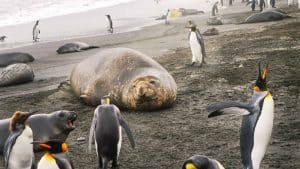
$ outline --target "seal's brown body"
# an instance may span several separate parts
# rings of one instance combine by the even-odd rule
[[[80,62],[73,70],[70,79],[72,88],[76,95],[83,99],[86,104],[93,105],[99,105],[103,96],[110,94],[112,102],[113,103],[122,108],[145,110],[152,110],[170,107],[174,102],[176,98],[177,86],[172,76],[159,64],[149,57],[135,50],[124,48],[114,48],[112,49],[104,50],[95,55]]]

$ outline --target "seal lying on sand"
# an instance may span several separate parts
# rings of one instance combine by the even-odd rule
[[[172,76],[159,64],[149,57],[137,51],[126,48],[114,48],[112,49],[104,50],[95,55],[84,60],[73,69],[70,79],[72,88],[76,95],[80,97],[86,103],[90,105],[99,105],[102,97],[110,93],[112,103],[119,107],[132,109],[145,110],[151,110],[169,107],[173,104],[176,98],[177,86]]]
[[[83,50],[86,50],[94,48],[99,48],[99,46],[91,46],[85,43],[81,42],[75,42],[71,43],[68,43],[58,48],[56,51],[58,54],[70,53],[75,52],[79,52]]]
[[[203,32],[203,35],[209,36],[218,35],[219,33],[219,31],[215,28],[210,28],[212,29],[207,29],[207,30]]]
[[[32,67],[26,64],[22,63],[16,63],[18,64],[13,64],[8,66],[1,71],[0,72],[0,87],[8,86],[13,85],[29,82],[33,81],[34,77],[34,73]]]
[[[252,15],[247,18],[246,19],[244,23],[250,23],[263,22],[272,21],[281,20],[285,18],[289,18],[290,16],[285,12],[280,9],[276,8],[272,8]]]
[[[75,112],[71,111],[64,110],[60,110],[49,114],[38,114],[30,116],[27,121],[33,132],[34,141],[42,141],[40,142],[51,140],[51,139],[60,140],[63,142],[66,140],[70,132],[75,129],[74,122],[77,118],[77,114]],[[0,120],[0,153],[2,156],[3,152],[3,149],[5,142],[9,135],[9,127],[10,119],[2,119],[4,120]],[[36,145],[35,150],[36,152],[38,149]]]
[[[223,23],[220,18],[216,17],[217,16],[213,16],[209,18],[207,22],[207,25],[222,25]]]
[[[8,53],[4,53],[0,54],[0,67],[4,67],[11,64],[18,63],[23,63],[32,62],[34,61],[34,57],[31,55],[27,53],[15,52],[12,52]]]

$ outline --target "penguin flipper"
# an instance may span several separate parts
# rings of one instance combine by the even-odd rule
[[[74,169],[73,163],[71,161],[65,154],[61,154],[57,155],[58,154],[53,154],[53,158],[54,157],[57,164],[59,168],[66,169]]]
[[[207,109],[210,113],[211,112],[208,116],[208,118],[214,117],[216,116],[230,114],[247,115],[252,114],[252,107],[249,105],[244,103],[236,102],[222,102],[220,103],[216,103],[208,106]]]
[[[91,147],[93,142],[94,134],[96,125],[97,115],[97,111],[96,113],[97,108],[94,113],[94,115],[90,129],[89,134],[88,150],[90,153],[91,151]]]
[[[123,129],[124,129],[126,133],[130,143],[133,149],[135,146],[135,144],[132,133],[128,125],[122,117],[120,113],[118,113],[119,122]]]
[[[5,143],[3,153],[5,161],[5,169],[9,168],[8,167],[8,164],[11,151],[18,137],[22,134],[23,128],[19,126],[17,126],[15,131],[12,133],[10,135],[7,139]]]

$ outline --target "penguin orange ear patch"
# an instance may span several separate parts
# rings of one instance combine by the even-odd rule
[[[65,143],[64,142],[61,146],[63,152],[67,152],[68,150],[68,145]]]
[[[197,168],[194,164],[190,163],[187,163],[185,167],[185,169],[197,169]]]

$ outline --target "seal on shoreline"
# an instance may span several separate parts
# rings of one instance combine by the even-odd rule
[[[247,18],[246,19],[244,23],[252,23],[263,22],[272,21],[283,20],[281,19],[292,17],[285,12],[280,9],[276,8],[272,8],[252,15]]]
[[[0,72],[0,87],[2,87],[19,84],[30,82],[34,80],[34,73],[32,67],[26,64],[22,63],[16,63],[18,64],[13,64],[8,66],[1,71]]]
[[[149,57],[135,50],[126,48],[113,48],[102,51],[97,54],[82,61],[73,69],[70,78],[71,86],[75,94],[79,97],[86,103],[89,105],[100,105],[102,97],[110,93],[112,103],[122,108],[141,110],[152,110],[170,107],[175,102],[177,91],[177,86],[175,81],[171,75],[159,64]]]
[[[0,54],[0,67],[4,67],[9,65],[11,64],[18,63],[22,63],[33,62],[35,60],[33,56],[27,53],[15,52],[12,52],[8,53],[4,53]]]
[[[51,139],[60,140],[64,142],[67,138],[70,132],[75,129],[74,122],[77,118],[77,114],[75,112],[71,111],[64,110],[60,110],[49,114],[36,114],[29,117],[27,121],[33,132],[34,141],[47,141]],[[10,119],[11,118],[7,119],[0,120],[0,154],[2,155],[5,142],[9,135],[9,127]],[[34,146],[34,150],[37,151],[39,150],[38,146]]]
[[[69,43],[65,44],[57,49],[56,52],[59,54],[70,53],[75,52],[79,52],[83,50],[86,50],[94,48],[99,48],[99,46],[91,46],[85,43],[81,42],[71,42],[73,43]]]

